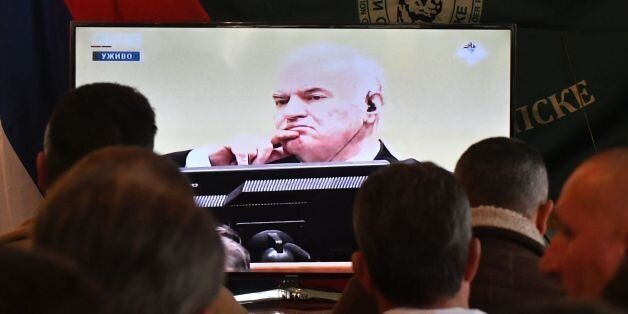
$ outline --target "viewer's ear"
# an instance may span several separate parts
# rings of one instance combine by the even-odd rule
[[[470,240],[468,252],[467,263],[465,271],[463,280],[467,282],[471,282],[474,278],[477,272],[479,265],[481,254],[481,244],[479,239],[474,237]]]
[[[364,256],[359,250],[353,253],[351,257],[354,274],[357,279],[362,286],[368,294],[374,294],[374,287],[365,261]]]
[[[553,201],[549,198],[546,202],[540,205],[539,206],[537,210],[536,222],[536,226],[542,236],[546,233],[547,229],[547,223],[550,215],[553,209],[554,205]]]
[[[43,194],[48,186],[46,186],[47,182],[47,174],[46,161],[46,157],[43,151],[41,151],[37,154],[36,159],[37,182],[37,184],[42,192]]]

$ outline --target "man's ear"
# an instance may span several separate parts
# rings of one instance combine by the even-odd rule
[[[360,251],[357,251],[352,254],[351,258],[354,274],[357,279],[367,293],[373,295],[375,291],[374,290],[374,286],[368,270],[368,267],[365,261],[364,256]]]
[[[47,185],[47,176],[46,157],[44,152],[42,151],[41,151],[37,154],[36,159],[37,182],[37,184],[42,192],[42,193],[46,191]]]
[[[481,244],[479,239],[473,237],[470,242],[468,252],[467,263],[465,271],[463,280],[467,282],[472,282],[472,281],[477,273],[479,266],[481,254]]]
[[[550,215],[553,210],[554,204],[552,200],[548,199],[546,202],[540,205],[539,206],[537,210],[536,222],[536,226],[542,236],[546,233],[547,229],[547,223]]]
[[[373,124],[372,123],[376,122],[383,105],[384,105],[383,95],[379,92],[369,92],[366,96],[365,100],[366,108],[366,115],[365,122]]]

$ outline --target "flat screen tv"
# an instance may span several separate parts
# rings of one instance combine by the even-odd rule
[[[266,26],[242,24],[137,25],[74,23],[72,41],[73,86],[97,82],[117,82],[135,87],[146,96],[156,111],[158,131],[154,150],[172,158],[190,178],[200,206],[209,208],[219,220],[239,233],[254,262],[282,261],[284,257],[268,259],[269,251],[292,250],[292,260],[318,263],[347,261],[355,245],[351,231],[351,203],[356,190],[371,171],[397,160],[411,159],[432,161],[451,171],[463,150],[482,138],[511,135],[511,105],[513,98],[513,27],[460,25],[400,26],[363,25],[355,26]]]

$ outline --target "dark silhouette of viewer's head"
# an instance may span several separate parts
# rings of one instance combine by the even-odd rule
[[[36,220],[34,228],[34,245],[71,257],[102,283],[111,296],[114,311],[129,313],[198,313],[209,305],[222,283],[224,256],[223,249],[212,218],[194,203],[191,187],[175,166],[150,151],[136,147],[119,147],[104,148],[88,155],[59,179],[48,195]]]
[[[372,174],[357,193],[354,209],[354,230],[360,251],[353,256],[355,273],[367,290],[382,295],[394,306],[421,307],[430,307],[435,304],[455,297],[464,289],[467,296],[462,298],[464,304],[468,295],[468,283],[474,275],[479,257],[479,243],[471,240],[471,227],[469,202],[461,186],[448,171],[428,162],[420,164],[394,164]]]
[[[247,249],[242,246],[240,236],[231,228],[227,225],[218,225],[216,230],[221,239],[225,252],[225,271],[229,272],[244,271],[250,271],[250,254]]]
[[[105,297],[103,290],[96,282],[87,275],[79,270],[66,260],[58,256],[40,252],[35,253],[5,248],[0,248],[0,281],[2,288],[0,288],[0,313],[41,314],[39,313],[58,314],[104,313]]]
[[[538,207],[546,202],[548,197],[548,176],[542,156],[537,150],[520,140],[501,137],[495,137],[482,140],[470,146],[459,159],[455,169],[455,175],[464,187],[472,206],[490,205],[515,211],[529,218],[534,218]]]
[[[38,156],[38,183],[42,189],[47,189],[57,178],[88,153],[102,147],[112,145],[134,145],[152,149],[157,128],[155,122],[155,114],[148,101],[143,95],[134,88],[114,83],[94,83],[79,87],[71,91],[62,98],[49,121],[44,139],[44,152]]]

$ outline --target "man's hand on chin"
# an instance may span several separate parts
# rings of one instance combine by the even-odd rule
[[[286,130],[276,130],[274,135],[270,139],[266,138],[261,138],[257,136],[240,136],[232,140],[228,144],[209,154],[209,161],[212,166],[233,165],[266,164],[292,155],[283,150],[283,147],[280,146],[283,141],[298,138],[300,134],[296,131]]]

